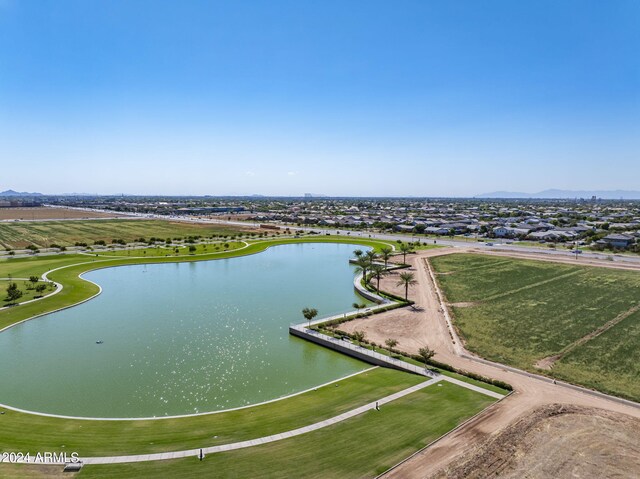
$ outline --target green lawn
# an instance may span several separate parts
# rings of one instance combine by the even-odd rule
[[[137,249],[120,249],[94,250],[93,253],[102,256],[137,257],[148,257],[169,256],[173,257],[180,256],[209,254],[235,250],[246,246],[245,242],[235,241],[226,241],[221,242],[216,242],[201,244],[184,244],[177,246],[167,247],[159,246]],[[190,251],[190,246],[195,247],[195,251]]]
[[[576,266],[508,258],[466,254],[455,254],[431,259],[432,263],[447,300],[451,303],[457,327],[464,338],[468,349],[490,359],[539,372],[535,367],[537,360],[560,353],[575,342],[639,303],[640,273],[594,267]],[[602,335],[573,350],[560,360],[548,374],[636,400],[640,399],[640,385],[638,381],[640,359],[639,314],[634,314]]]
[[[0,277],[23,277],[27,278],[32,275],[40,276],[50,270],[56,268],[63,266],[87,261],[91,259],[87,255],[75,254],[61,254],[52,256],[32,256],[21,258],[4,258],[0,259]]]
[[[42,451],[57,450],[65,444],[65,450],[74,451],[86,456],[98,455],[141,454],[203,447],[251,439],[290,430],[329,418],[424,381],[424,377],[384,368],[376,368],[333,384],[290,398],[241,410],[183,418],[150,420],[116,421],[99,421],[56,418],[33,415],[2,409],[5,413],[1,417],[0,451]]]
[[[52,244],[67,246],[73,245],[77,242],[85,242],[92,245],[94,241],[103,240],[109,244],[114,239],[122,239],[129,242],[141,237],[148,239],[152,237],[161,238],[168,238],[192,236],[233,235],[250,229],[225,225],[190,223],[178,221],[123,219],[112,220],[85,220],[21,222],[0,223],[0,246],[7,248],[23,248],[29,244],[33,244],[39,247],[46,247]]]
[[[43,284],[47,287],[44,292],[40,293],[36,291],[35,286],[30,281],[20,280],[0,280],[0,307],[6,306],[10,304],[7,298],[7,288],[11,283],[15,283],[20,291],[23,293],[22,297],[17,300],[18,303],[31,300],[38,296],[44,296],[52,293],[54,290],[52,289],[55,285],[39,282],[35,285],[38,286]]]
[[[447,383],[442,382],[442,386],[434,385],[383,406],[380,411],[371,411],[338,424],[300,436],[264,445],[228,452],[208,455],[202,463],[195,458],[167,461],[105,466],[86,466],[78,476],[89,478],[161,477],[183,478],[202,477],[231,478],[342,478],[372,477],[384,471],[412,453],[439,437],[495,401],[487,396]]]

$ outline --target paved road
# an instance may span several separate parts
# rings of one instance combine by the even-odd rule
[[[585,258],[605,260],[623,263],[631,263],[640,264],[640,256],[624,255],[606,253],[586,252],[576,255],[567,250],[536,247],[502,243],[500,239],[493,240],[493,246],[486,246],[487,242],[477,242],[471,237],[469,241],[441,238],[435,239],[437,245],[455,247],[462,247],[477,246],[488,250],[505,251],[515,251],[577,259]],[[347,229],[331,229],[308,226],[295,226],[282,224],[281,227],[288,227],[292,229],[323,234],[329,233],[334,234],[338,233],[355,237],[381,239],[395,241],[399,239],[403,241],[426,241],[431,244],[434,239],[414,234],[389,234]],[[234,226],[259,228],[260,223],[255,222],[227,220],[221,218],[217,219],[206,219],[177,216],[155,215],[151,214],[119,213],[126,214],[129,219],[157,219],[195,223],[221,224]],[[92,210],[100,212],[113,213],[109,210]],[[93,211],[85,208],[71,208],[86,211]]]
[[[577,255],[567,250],[546,248],[502,243],[498,240],[493,240],[493,246],[487,246],[487,242],[479,242],[473,239],[467,241],[442,238],[435,239],[437,245],[466,248],[472,246],[493,250],[508,251],[516,251],[577,259],[587,258],[620,262],[626,262],[640,264],[640,256],[623,255],[607,253],[586,252]],[[395,241],[399,239],[407,242],[419,240],[433,244],[434,239],[418,235],[398,234],[391,234],[345,229],[331,229],[306,226],[301,227],[283,224],[282,227],[288,227],[292,229],[323,234],[327,233],[348,235],[359,238],[369,238]],[[192,222],[214,223],[248,227],[259,227],[260,223],[235,221],[219,219],[198,219],[171,217],[172,220]],[[157,219],[169,219],[158,215]]]

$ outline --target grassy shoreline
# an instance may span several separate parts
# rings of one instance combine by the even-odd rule
[[[372,477],[383,472],[494,403],[495,399],[459,386],[444,382],[423,389],[385,405],[378,411],[372,410],[331,426],[288,439],[238,450],[207,455],[202,462],[193,457],[183,459],[110,465],[86,465],[78,477],[102,477],[115,478],[171,476],[177,478],[202,477],[244,477],[279,478],[286,477],[335,478]],[[17,476],[30,471],[32,466],[2,464],[0,471]]]
[[[48,273],[48,278],[63,285],[63,290],[52,297],[0,311],[0,330],[20,322],[75,305],[96,295],[99,291],[98,286],[81,278],[81,274],[98,269],[136,264],[147,264],[204,261],[232,258],[260,253],[273,246],[304,243],[344,243],[371,247],[376,249],[389,244],[383,241],[333,236],[331,238],[315,237],[266,240],[247,242],[250,246],[233,250],[186,256],[127,257],[123,256],[113,256],[113,258],[98,257],[89,255],[68,255],[0,260],[0,277],[5,277],[9,275],[25,277]],[[42,265],[38,264],[38,259],[42,259]]]
[[[82,456],[94,456],[144,454],[173,451],[212,446],[246,440],[287,431],[329,418],[420,383],[426,378],[402,372],[383,368],[376,368],[292,397],[269,403],[237,410],[186,417],[125,420],[66,419],[24,413],[2,408],[0,443],[0,450],[30,452],[57,450],[64,444],[66,451],[76,451]]]

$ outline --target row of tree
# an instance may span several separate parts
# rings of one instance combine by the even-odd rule
[[[392,249],[389,247],[383,247],[378,254],[373,249],[366,252],[359,250],[355,250],[354,254],[356,257],[355,263],[357,272],[362,273],[365,283],[369,283],[372,279],[376,278],[376,289],[379,294],[380,290],[380,281],[384,276],[388,274],[388,262],[392,255]],[[405,300],[408,301],[408,293],[409,287],[416,284],[415,275],[411,272],[401,272],[398,277],[397,286],[405,286]],[[400,250],[403,255],[403,263],[406,263],[406,254],[413,252],[412,244],[406,243],[400,243]],[[379,263],[383,260],[383,264]]]

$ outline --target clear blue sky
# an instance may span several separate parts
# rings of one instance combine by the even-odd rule
[[[640,1],[512,1],[400,0],[244,1],[66,1],[0,0],[0,188],[58,193],[67,192],[165,194],[303,194],[403,196],[472,195],[493,190],[536,191],[548,188],[579,189],[640,189]]]

